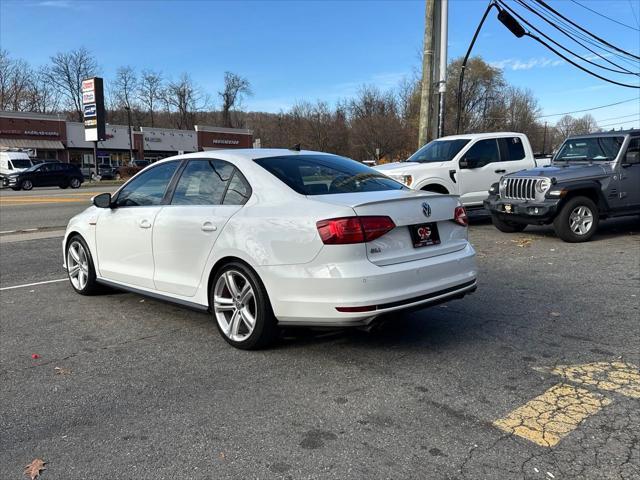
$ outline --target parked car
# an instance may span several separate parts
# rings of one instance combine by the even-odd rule
[[[640,214],[640,130],[636,130],[604,132],[587,135],[569,137],[555,155],[550,166],[528,170],[505,176],[491,187],[485,206],[491,212],[493,224],[502,232],[521,232],[530,224],[552,224],[557,235],[566,242],[581,242],[589,240],[596,231],[601,218]]]
[[[27,153],[16,151],[0,151],[0,179],[10,175],[18,173],[31,167],[35,164],[30,158]]]
[[[476,289],[475,251],[467,239],[467,216],[456,196],[416,192],[360,163],[343,157],[315,152],[274,149],[245,149],[188,154],[159,161],[123,185],[112,197],[108,192],[94,197],[93,206],[70,220],[63,243],[64,260],[73,289],[82,295],[95,294],[101,284],[145,294],[202,310],[210,310],[225,341],[236,347],[247,349],[264,346],[273,339],[279,327],[292,325],[339,326],[367,325],[383,313],[424,306],[462,297]]]
[[[3,180],[3,184],[15,190],[30,190],[34,187],[51,186],[57,186],[61,188],[79,188],[84,180],[83,176],[79,168],[72,164],[57,162],[47,162],[35,165],[23,171],[6,176]]]
[[[115,167],[113,174],[115,179],[118,180],[125,179],[133,176],[146,167],[152,163],[148,160],[134,160],[128,164],[130,165]]]
[[[109,164],[99,164],[98,167],[98,173],[101,178],[102,179],[107,180],[111,180],[115,179],[115,175],[116,169],[118,167],[114,167]]]
[[[537,166],[528,138],[525,134],[507,132],[458,135],[443,137],[428,143],[405,161],[377,166],[375,169],[416,190],[424,190],[438,193],[459,195],[462,203],[466,208],[482,207],[482,203],[487,197],[488,188],[503,175]]]

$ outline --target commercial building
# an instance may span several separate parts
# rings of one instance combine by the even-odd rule
[[[184,130],[144,127],[132,131],[130,137],[128,126],[106,124],[106,140],[97,143],[98,162],[114,165],[127,165],[131,160],[131,151],[134,158],[154,161],[171,156],[191,152],[235,148],[251,148],[253,143],[253,134],[251,130],[196,125],[194,130]],[[26,151],[32,158],[70,162],[86,168],[93,165],[93,144],[84,140],[84,124],[68,121],[61,115],[0,111],[0,149],[20,149]]]

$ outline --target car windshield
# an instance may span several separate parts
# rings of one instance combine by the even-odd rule
[[[25,171],[27,171],[31,172],[39,170],[40,168],[43,164],[40,163],[32,166]]]
[[[359,162],[343,157],[331,155],[293,155],[287,156],[256,159],[257,163],[298,193],[305,195],[316,195],[365,192],[389,190],[400,190],[406,188],[401,184],[395,181],[373,169]]]
[[[11,162],[14,168],[22,169],[26,169],[32,166],[32,162],[30,160],[22,159],[12,159]]]
[[[469,143],[470,139],[457,139],[455,140],[439,140],[433,141],[425,145],[405,161],[410,162],[418,162],[422,163],[433,162],[442,162],[451,160],[460,152],[462,148]]]
[[[604,137],[596,137],[567,139],[553,159],[554,162],[607,161],[614,160],[617,156],[625,138],[621,136],[608,136]]]

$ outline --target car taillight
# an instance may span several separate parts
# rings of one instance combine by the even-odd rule
[[[347,217],[322,220],[316,223],[319,234],[324,244],[353,244],[373,241],[396,227],[394,223],[388,216],[362,216],[360,217]]]
[[[454,217],[453,221],[458,224],[465,227],[468,226],[468,217],[464,207],[460,206],[457,206],[454,211]]]

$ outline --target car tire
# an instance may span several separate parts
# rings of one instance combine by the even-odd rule
[[[73,189],[75,189],[80,188],[81,184],[82,183],[80,179],[76,177],[73,177],[69,182],[69,186]]]
[[[68,277],[73,288],[76,292],[82,295],[94,295],[100,292],[100,285],[97,283],[94,264],[91,253],[84,239],[79,235],[73,235],[68,239],[65,253]]]
[[[211,309],[215,321],[219,331],[226,342],[239,349],[252,350],[266,347],[274,341],[278,332],[278,328],[265,287],[254,271],[244,264],[239,262],[230,262],[219,268],[214,275],[209,296]]]
[[[25,190],[27,191],[32,190],[33,186],[32,182],[29,180],[23,180],[20,185],[19,188],[20,189]]]
[[[588,241],[596,232],[599,222],[599,214],[597,205],[588,197],[578,196],[568,199],[554,220],[553,225],[556,235],[566,242],[575,243]]]
[[[491,217],[492,223],[499,231],[506,233],[518,233],[524,231],[527,226],[527,224],[504,220],[501,216],[493,214]]]
[[[10,187],[11,189],[15,191],[19,191],[21,189],[18,187]]]

